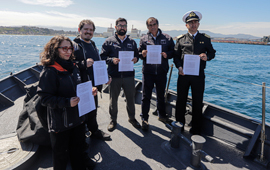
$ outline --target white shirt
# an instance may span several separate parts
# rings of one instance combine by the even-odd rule
[[[197,35],[198,31],[193,35],[190,33],[189,32],[190,35],[195,37]]]
[[[156,40],[156,37],[160,34],[159,30],[155,38],[151,32],[151,36]]]
[[[127,37],[125,34],[125,38],[123,40],[118,37],[121,41],[123,43]]]

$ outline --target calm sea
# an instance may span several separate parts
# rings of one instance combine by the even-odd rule
[[[266,86],[270,87],[270,46],[254,45],[219,43],[212,43],[217,52],[214,60],[207,62],[206,73],[206,82],[204,100],[211,103],[233,110],[257,119],[261,120],[262,106],[262,82],[266,82]],[[0,79],[8,76],[11,72],[15,73],[21,70],[31,66],[39,62],[39,55],[45,45],[53,36],[28,36],[6,35],[0,35]],[[266,118],[267,122],[270,122],[270,88],[266,88]],[[176,86],[178,74],[177,70],[174,66],[171,82],[169,88],[176,91]],[[141,67],[142,63],[141,61],[134,65],[136,72],[136,78],[141,79]],[[105,38],[93,38],[93,39],[100,50]],[[137,44],[139,44],[139,39],[136,39]],[[170,64],[174,63],[171,59]],[[69,38],[73,39],[76,37],[71,37]]]

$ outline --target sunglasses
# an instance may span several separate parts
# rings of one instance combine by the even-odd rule
[[[57,47],[60,48],[65,52],[67,52],[69,50],[72,52],[74,48],[73,47],[69,47],[65,46],[66,47]]]

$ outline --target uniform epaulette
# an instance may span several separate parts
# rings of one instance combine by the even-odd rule
[[[184,36],[184,34],[177,36],[177,40],[178,39]]]
[[[212,38],[207,34],[203,33],[204,36],[208,38]]]

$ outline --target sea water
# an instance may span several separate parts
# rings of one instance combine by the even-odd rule
[[[256,119],[261,120],[262,108],[262,82],[265,82],[267,87],[266,90],[266,121],[270,123],[270,46],[262,45],[233,44],[227,43],[212,43],[215,50],[217,51],[214,59],[208,62],[205,70],[206,76],[205,82],[206,81],[204,97],[204,101],[206,101],[246,115]],[[2,35],[0,35],[0,79],[9,76],[10,72],[16,73],[21,70],[29,67],[39,62],[39,55],[42,51],[44,46],[53,36]],[[169,89],[176,91],[177,87],[178,70],[174,66]],[[141,70],[142,62],[141,60],[134,65],[136,78],[141,79],[142,75]],[[95,37],[91,40],[95,41],[97,47],[101,52],[101,47],[105,40],[105,38]],[[140,40],[135,38],[138,46]],[[173,64],[172,58],[168,63]],[[70,37],[72,40],[76,37]]]

